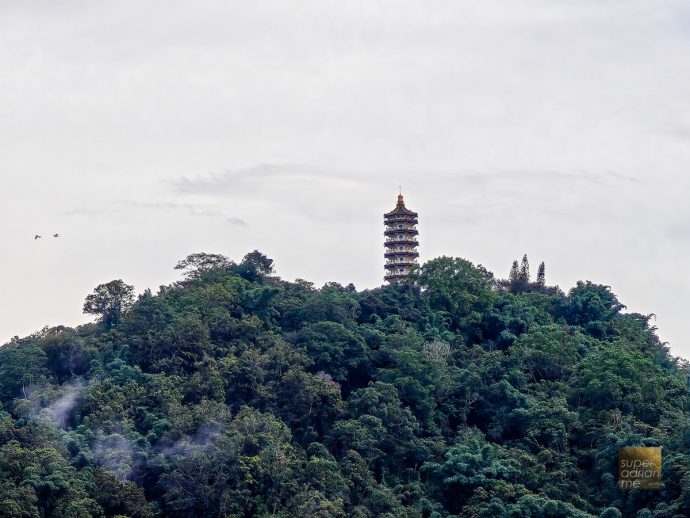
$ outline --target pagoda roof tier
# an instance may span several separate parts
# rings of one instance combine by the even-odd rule
[[[390,242],[385,242],[384,245],[385,248],[395,248],[395,250],[399,250],[399,247],[404,247],[404,250],[408,250],[413,251],[417,248],[419,242],[415,241],[410,241],[411,244],[405,245],[403,241],[392,241]]]
[[[382,257],[397,257],[404,256],[415,257],[419,257],[419,252],[414,252],[411,250],[386,250],[386,253],[382,255],[384,256]]]
[[[403,280],[409,277],[409,273],[395,273],[397,274],[393,274],[385,275],[384,278],[385,281],[390,281]]]
[[[392,214],[384,214],[384,221],[409,221],[414,220],[415,222],[418,218],[417,213],[409,214]]]
[[[411,235],[418,235],[418,230],[416,229],[390,229],[384,231],[384,235],[388,236],[391,235],[401,234],[406,235],[404,234]]]
[[[418,219],[415,217],[403,218],[399,217],[395,218],[391,217],[384,217],[384,224],[389,225],[395,225],[400,223],[409,224],[418,224]]]
[[[392,262],[386,263],[384,264],[384,268],[388,270],[397,268],[402,267],[407,267],[419,264],[414,261],[415,260],[409,260],[411,261],[399,262]]]
[[[409,238],[405,239],[395,239],[387,240],[384,242],[384,246],[393,246],[402,244],[403,245],[407,245],[418,246],[419,242],[415,239]]]
[[[403,195],[399,194],[397,202],[396,207],[390,212],[384,214],[384,217],[403,215],[417,217],[418,215],[417,213],[410,210],[405,207]]]

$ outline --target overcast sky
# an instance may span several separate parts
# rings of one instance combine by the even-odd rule
[[[0,0],[0,343],[51,325],[75,325],[90,320],[80,313],[84,298],[96,285],[120,277],[141,291],[177,280],[176,261],[195,251],[222,253],[236,260],[257,247],[275,260],[278,276],[355,284],[358,289],[377,287],[383,277],[382,214],[392,209],[401,184],[409,208],[419,212],[421,261],[442,255],[462,256],[506,277],[512,261],[527,253],[533,266],[546,261],[548,282],[567,291],[580,279],[609,285],[631,312],[656,313],[659,332],[674,354],[690,358],[690,206],[690,4],[685,0],[446,1],[374,0],[204,1],[187,2],[120,0],[116,2]]]

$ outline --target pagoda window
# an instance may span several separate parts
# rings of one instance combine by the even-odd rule
[[[404,227],[404,225],[400,224],[398,224],[398,229],[403,229]]]

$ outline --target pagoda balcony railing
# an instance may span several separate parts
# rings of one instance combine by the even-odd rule
[[[397,270],[399,269],[388,271],[386,271],[385,274],[386,277],[391,276],[406,276],[410,274],[412,272],[408,269],[406,268],[401,272]]]
[[[416,246],[420,243],[416,239],[409,237],[405,236],[401,238],[399,237],[386,237],[386,238],[385,244],[394,243],[407,244],[415,246]]]
[[[402,224],[402,228],[399,228],[401,224],[397,224],[395,225],[388,225],[386,226],[386,230],[399,230],[403,231],[408,230],[417,230],[417,229],[416,225],[406,225]]]
[[[401,221],[408,222],[412,221],[417,224],[418,220],[417,216],[407,215],[391,215],[389,216],[384,216],[384,220],[389,221]]]
[[[387,251],[398,251],[399,247],[401,246],[405,247],[402,249],[404,250],[416,251],[416,247],[418,246],[418,242],[408,241],[398,241],[394,242],[385,242],[384,245]]]
[[[418,235],[418,230],[414,227],[409,227],[400,229],[392,227],[390,227],[385,229],[384,234],[384,235],[389,236],[391,236],[400,233],[407,233],[413,235]]]
[[[419,257],[419,253],[413,250],[392,250],[384,252],[384,257],[387,258],[408,257],[412,257],[414,258]]]
[[[387,267],[392,266],[410,266],[416,264],[417,264],[415,260],[409,260],[399,261],[389,260],[385,262],[385,266]]]
[[[413,263],[417,261],[418,254],[404,254],[390,254],[390,256],[398,256],[396,257],[386,257],[386,264],[403,263]]]
[[[407,278],[408,277],[410,272],[406,271],[401,273],[397,272],[384,275],[384,280],[387,281],[403,280]]]
[[[388,251],[396,250],[406,250],[415,251],[417,244],[411,245],[413,244],[406,244],[401,241],[399,242],[392,242],[384,243],[384,245]]]
[[[417,220],[395,220],[385,219],[384,222],[385,225],[396,225],[396,226],[400,224],[407,225],[415,225],[419,224]]]

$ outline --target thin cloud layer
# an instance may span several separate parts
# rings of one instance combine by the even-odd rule
[[[238,225],[246,225],[247,223],[242,219],[228,216],[220,207],[201,204],[169,202],[146,202],[131,200],[119,200],[112,201],[97,207],[83,208],[76,208],[65,210],[59,213],[60,216],[86,216],[103,215],[109,213],[115,213],[145,211],[182,211],[191,216],[223,218],[228,222]]]

